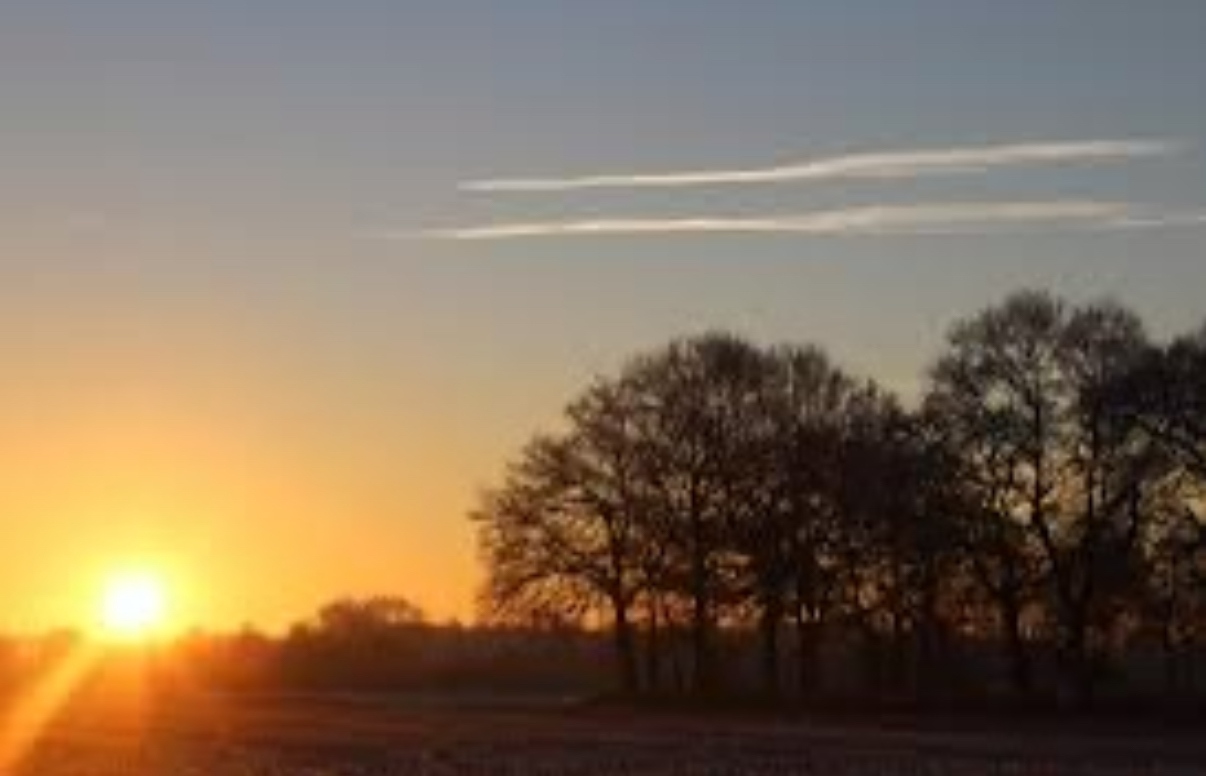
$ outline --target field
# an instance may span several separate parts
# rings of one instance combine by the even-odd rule
[[[629,776],[672,774],[843,774],[875,776],[893,774],[1092,774],[1097,775],[1206,773],[1206,746],[1185,733],[1125,735],[1121,724],[1112,731],[1056,731],[1032,723],[1023,732],[989,734],[983,726],[954,733],[932,723],[926,729],[735,718],[703,720],[668,714],[640,715],[551,704],[447,703],[421,699],[372,700],[352,698],[278,697],[232,698],[200,694],[187,697],[75,702],[56,714],[9,772],[21,776],[383,776],[409,774],[622,774]]]

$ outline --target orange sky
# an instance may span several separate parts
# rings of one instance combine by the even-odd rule
[[[195,332],[185,348],[177,325],[169,341],[121,336],[122,324],[108,317],[109,338],[93,330],[88,347],[72,348],[73,331],[49,336],[42,349],[22,360],[21,379],[1,388],[0,513],[7,524],[0,552],[6,594],[0,628],[35,629],[57,624],[87,625],[93,620],[105,574],[133,565],[159,570],[170,581],[175,625],[233,626],[247,619],[274,628],[305,614],[338,593],[401,593],[413,597],[438,617],[471,615],[474,554],[465,515],[478,485],[490,476],[491,463],[409,407],[429,406],[417,385],[409,396],[403,380],[391,379],[389,389],[372,390],[372,375],[326,377],[283,354],[247,347],[234,333],[213,327]],[[365,406],[375,391],[380,405]]]

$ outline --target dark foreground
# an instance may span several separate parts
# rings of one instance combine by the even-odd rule
[[[309,776],[421,774],[713,774],[874,774],[1206,774],[1206,743],[1190,731],[1137,733],[1117,724],[1101,729],[1053,730],[1051,724],[1024,723],[1012,732],[994,732],[988,726],[966,725],[957,733],[940,724],[911,728],[729,717],[701,719],[675,714],[650,714],[584,709],[570,704],[457,703],[418,699],[375,700],[351,698],[282,697],[234,698],[198,694],[187,697],[78,701],[58,713],[21,759],[4,770],[22,776]]]

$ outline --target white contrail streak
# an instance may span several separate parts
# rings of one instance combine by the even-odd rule
[[[775,233],[820,236],[841,236],[906,234],[931,234],[990,231],[1005,227],[1039,227],[1080,226],[1122,228],[1132,225],[1154,225],[1156,220],[1173,217],[1150,214],[1125,203],[1084,200],[1033,201],[974,203],[939,203],[868,206],[759,217],[624,218],[585,220],[510,222],[382,235],[388,237],[422,237],[456,240],[496,240],[524,238],[686,234],[701,233]],[[1186,222],[1187,216],[1175,216],[1179,221]]]
[[[1085,140],[1065,142],[1021,143],[867,152],[817,158],[788,164],[754,168],[697,170],[650,173],[595,174],[569,177],[503,178],[465,181],[458,186],[461,190],[479,192],[558,192],[588,189],[619,188],[650,188],[835,181],[840,180],[885,180],[976,173],[1009,166],[1112,162],[1138,158],[1170,155],[1182,149],[1182,143],[1157,139],[1131,139],[1127,140]]]

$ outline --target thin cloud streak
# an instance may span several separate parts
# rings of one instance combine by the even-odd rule
[[[1163,213],[1130,215],[1117,220],[1109,225],[1115,228],[1124,229],[1144,229],[1206,225],[1206,212],[1182,212],[1178,213]]]
[[[1165,213],[1127,203],[1086,200],[1053,200],[973,203],[938,203],[869,206],[760,217],[618,218],[614,219],[510,222],[414,232],[382,233],[381,237],[399,239],[420,237],[462,241],[479,241],[562,237],[663,236],[706,233],[749,234],[791,234],[821,237],[876,235],[927,235],[989,233],[1002,230],[1068,228],[1091,229],[1118,229],[1200,225],[1206,224],[1206,213]]]
[[[1157,139],[1131,139],[1127,140],[1089,140],[1062,142],[1002,144],[927,149],[914,149],[858,153],[819,158],[790,164],[759,168],[682,171],[659,173],[596,174],[570,177],[504,178],[466,181],[459,185],[460,190],[476,192],[560,192],[588,189],[621,188],[652,188],[816,182],[844,180],[891,180],[930,176],[972,174],[1009,166],[1115,162],[1138,158],[1168,156],[1183,149],[1183,143]]]

